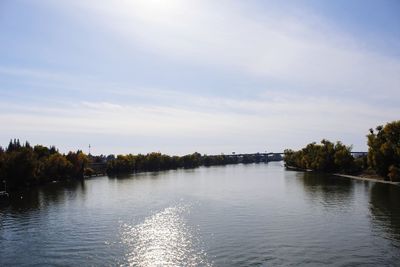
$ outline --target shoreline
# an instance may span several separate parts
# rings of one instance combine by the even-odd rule
[[[325,173],[327,174],[331,174],[335,176],[352,179],[363,181],[375,182],[378,183],[389,184],[393,185],[400,186],[400,182],[395,182],[378,179],[373,178],[369,178],[361,176],[352,175],[336,173]],[[303,169],[291,166],[284,166],[289,170],[307,172],[316,172],[316,171],[308,169]]]
[[[349,175],[345,174],[333,173],[333,175],[341,177],[353,179],[357,180],[373,182],[380,183],[389,184],[393,185],[400,186],[400,182],[395,182],[383,180],[371,178],[369,178],[361,176]]]

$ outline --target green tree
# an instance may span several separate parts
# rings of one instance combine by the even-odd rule
[[[75,154],[75,152],[69,152],[66,157],[67,160],[72,164],[72,168],[70,170],[70,177],[77,178],[83,178],[83,174],[85,166],[89,163],[89,159],[87,155],[82,152],[83,151],[78,150]],[[50,150],[52,150],[51,147]]]
[[[351,147],[346,146],[341,143],[342,142],[337,142],[334,149],[334,159],[335,169],[339,171],[344,173],[348,172],[352,172],[354,171],[355,161],[354,163],[354,158],[351,154]]]
[[[43,181],[46,180],[60,180],[65,179],[69,177],[71,173],[73,168],[73,164],[69,161],[66,158],[66,157],[58,153],[56,153],[51,155],[45,160],[41,175]]]
[[[384,127],[380,126],[376,127],[376,132],[372,129],[370,129],[370,134],[367,135],[369,148],[368,153],[368,164],[380,175],[393,181],[399,181],[400,179],[399,175],[400,161],[400,121],[392,121],[394,122],[387,123]]]
[[[11,150],[11,152],[7,153],[5,168],[5,174],[7,183],[11,188],[15,188],[30,185],[36,183],[38,164],[35,154],[32,149],[28,148],[20,148],[17,150]]]
[[[284,152],[284,160],[286,165],[303,169],[308,169],[326,172],[341,172],[345,173],[350,172],[356,172],[356,166],[354,158],[351,154],[351,147],[343,145],[341,142],[333,143],[327,140],[323,139],[319,145],[314,142],[309,144],[299,151],[294,151],[287,148]]]

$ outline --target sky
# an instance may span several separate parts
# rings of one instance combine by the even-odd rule
[[[366,136],[369,129],[400,118],[400,0],[344,0],[328,1],[306,0],[293,1],[179,0],[64,0],[0,0],[0,146],[6,146],[11,138],[27,140],[32,144],[55,145],[61,152],[82,149],[87,152],[90,143],[92,154],[146,153],[154,151],[180,155],[197,151],[204,154],[270,152],[282,152],[285,148],[298,149],[313,141],[318,142],[324,138],[352,145],[354,151],[367,151]]]

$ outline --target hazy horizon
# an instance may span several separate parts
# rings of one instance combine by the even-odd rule
[[[87,152],[89,143],[93,154],[145,153],[154,151],[180,155],[197,151],[203,154],[254,152],[281,152],[286,148],[298,149],[308,143],[326,138],[332,141],[339,140],[359,151],[367,151],[366,137],[368,129],[399,119],[400,109],[400,2],[394,0],[370,1],[218,1],[141,0],[95,1],[5,0],[0,3],[0,83],[0,146],[6,147],[9,141],[15,138],[35,144],[54,145],[62,152],[81,149]]]

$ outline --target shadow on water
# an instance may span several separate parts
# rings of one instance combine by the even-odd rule
[[[369,207],[372,217],[372,222],[378,229],[382,229],[386,233],[388,239],[393,240],[400,241],[400,187],[386,184],[365,182],[356,181],[325,174],[310,172],[303,173],[295,173],[296,181],[302,185],[305,192],[310,200],[314,203],[322,204],[325,207],[340,208],[342,210],[351,207],[355,200],[355,188],[364,190],[367,197],[369,194]]]
[[[109,175],[107,176],[109,180],[119,181],[130,180],[143,180],[150,179],[152,180],[157,179],[164,176],[167,172],[171,172],[169,171],[159,171],[157,172],[140,172],[131,174],[127,174]]]
[[[373,222],[384,229],[388,234],[390,239],[394,238],[398,241],[400,241],[400,187],[391,185],[376,183],[372,185],[370,193],[370,208]]]
[[[12,212],[17,213],[21,213],[35,210],[42,209],[51,205],[64,203],[66,199],[76,196],[77,194],[81,195],[85,194],[85,181],[59,181],[61,182],[52,183],[41,186],[35,187],[13,192],[11,193],[6,205],[0,206],[0,209],[8,209]]]
[[[120,180],[129,179],[157,179],[161,177],[165,177],[166,174],[177,173],[184,173],[186,174],[193,173],[197,170],[193,168],[189,168],[191,169],[173,169],[169,170],[151,171],[138,172],[129,174],[120,174],[108,175],[107,177],[110,179],[116,179]]]
[[[354,190],[354,186],[351,180],[347,179],[343,179],[327,174],[312,172],[299,172],[295,174],[298,182],[302,185],[303,189],[311,200],[321,202],[325,206],[338,206],[345,207],[353,200]]]

